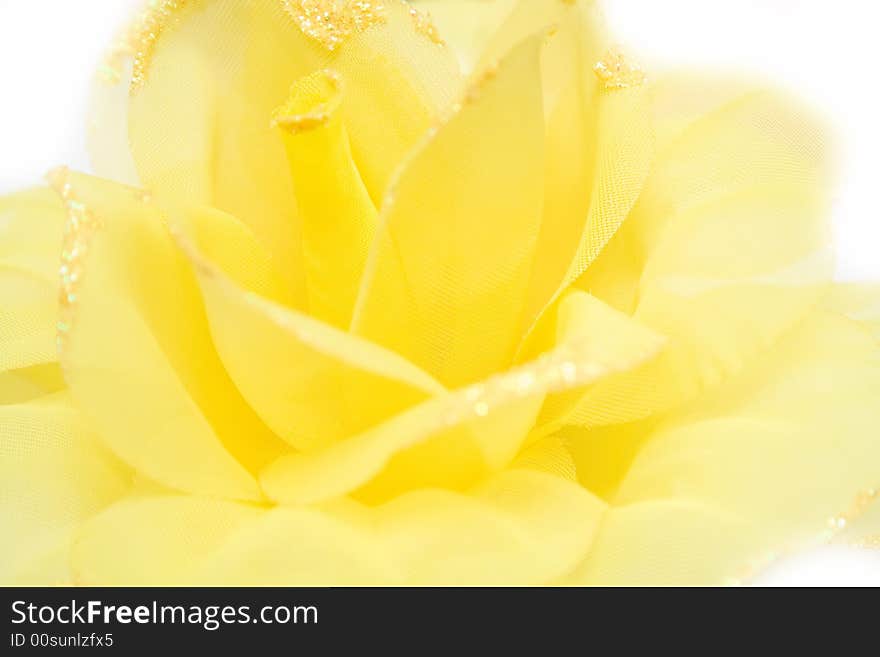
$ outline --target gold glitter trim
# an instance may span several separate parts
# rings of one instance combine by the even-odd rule
[[[322,112],[315,112],[315,113],[296,115],[291,115],[275,118],[272,122],[273,127],[279,127],[288,131],[292,134],[297,134],[315,129],[329,122],[331,114]]]
[[[869,536],[859,540],[855,542],[855,546],[859,548],[870,549],[880,549],[880,534],[877,535]]]
[[[158,40],[169,27],[179,21],[179,12],[189,5],[193,4],[193,0],[150,0],[140,17],[136,19],[130,31],[129,46],[134,52],[134,59],[131,86],[131,91],[135,92],[144,86],[146,81],[149,68],[153,59]]]
[[[317,128],[329,122],[334,112],[338,109],[342,95],[342,78],[337,72],[327,69],[312,74],[293,85],[288,102],[274,113],[271,125],[296,134]]]
[[[873,503],[880,501],[880,488],[870,488],[858,493],[846,511],[830,518],[827,523],[827,528],[818,538],[824,543],[830,542],[851,523],[863,515]],[[806,543],[796,546],[790,545],[774,552],[769,552],[761,559],[757,559],[746,565],[735,578],[731,578],[726,583],[730,585],[740,585],[746,581],[754,579],[782,557],[793,555],[808,547],[810,543]],[[857,547],[880,547],[880,542],[876,542],[880,536],[863,538],[853,544]]]
[[[303,34],[317,42],[330,51],[336,51],[349,37],[363,32],[372,27],[386,22],[387,17],[384,3],[376,0],[350,0],[343,2],[339,0],[282,0],[284,9],[293,19]]]
[[[842,531],[846,527],[865,513],[872,504],[880,498],[880,489],[875,489],[871,488],[860,492],[853,501],[847,510],[829,519],[828,522],[829,528],[836,532]]]
[[[594,65],[594,72],[606,89],[624,89],[642,85],[646,81],[646,76],[643,70],[629,60],[619,48],[613,47]]]
[[[135,55],[136,32],[134,24],[123,30],[106,54],[103,61],[98,70],[99,79],[109,85],[116,85],[121,81],[125,68],[125,63]]]
[[[439,32],[428,11],[421,11],[405,2],[402,3],[408,7],[409,13],[413,20],[416,32],[426,37],[431,41],[439,46],[443,47],[447,44],[440,36]]]
[[[595,346],[586,341],[575,342],[562,345],[531,362],[503,374],[494,376],[482,383],[472,385],[449,394],[444,420],[446,426],[455,426],[464,422],[487,417],[499,408],[518,400],[536,395],[558,393],[591,384],[600,378],[627,368],[629,364],[622,366],[609,366],[595,361]],[[652,357],[660,349],[659,345],[635,356],[632,362],[641,362]]]
[[[492,62],[483,69],[478,75],[474,77],[469,85],[464,97],[465,103],[472,103],[477,102],[485,87],[497,77],[501,65],[497,62]]]
[[[66,167],[60,167],[47,174],[47,181],[61,198],[67,210],[67,219],[63,234],[63,241],[59,274],[60,279],[59,320],[57,326],[57,341],[59,353],[63,350],[71,328],[83,274],[85,260],[93,235],[100,227],[100,223],[82,202],[78,200],[72,190],[70,179],[70,170]]]

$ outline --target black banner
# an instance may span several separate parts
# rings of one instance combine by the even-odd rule
[[[227,588],[182,589],[172,588],[2,588],[4,632],[0,654],[10,655],[37,650],[99,651],[126,654],[161,651],[178,654],[187,649],[249,650],[271,648],[274,654],[336,654],[356,648],[398,654],[471,654],[475,647],[533,649],[539,654],[569,653],[572,645],[580,655],[610,644],[621,650],[646,641],[679,645],[683,639],[710,632],[726,640],[771,627],[780,631],[780,615],[766,612],[767,605],[744,604],[739,595],[754,596],[754,592],[692,591],[672,602],[668,592],[625,589],[559,589],[363,588],[359,589]],[[800,633],[809,625],[808,615],[801,615]]]

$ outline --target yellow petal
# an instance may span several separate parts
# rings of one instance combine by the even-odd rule
[[[545,27],[552,35],[541,54],[542,86],[547,125],[544,209],[533,261],[524,324],[532,329],[538,316],[592,261],[616,229],[637,196],[653,152],[645,93],[641,89],[604,94],[593,69],[607,47],[602,17],[595,3],[564,3],[557,0],[498,0],[484,3],[419,3],[444,16],[440,30],[449,29],[463,59],[480,62],[469,67],[483,72],[526,37]],[[462,31],[470,34],[475,30],[485,33],[479,48],[461,44]],[[522,359],[534,354],[527,349],[520,349]]]
[[[0,270],[0,355],[0,370],[12,369],[50,362],[55,359],[55,325],[57,321],[57,288],[18,270]]]
[[[548,15],[554,11],[558,28],[546,51],[543,64],[545,105],[548,109],[547,136],[547,168],[544,212],[530,288],[527,316],[533,327],[572,282],[588,268],[621,225],[640,193],[654,156],[654,127],[650,119],[649,93],[636,77],[630,87],[605,84],[595,72],[598,63],[608,57],[609,47],[600,10],[596,2],[570,3],[542,3]],[[539,5],[523,2],[533,9]]]
[[[692,500],[660,500],[609,508],[604,515],[600,529],[589,555],[573,572],[559,581],[565,585],[614,586],[698,586],[732,584],[742,569],[742,551],[747,545],[741,537],[748,529],[747,521]]]
[[[261,517],[264,512],[261,508],[223,500],[190,496],[147,496],[123,499],[87,523],[79,530],[72,552],[73,569],[79,584],[90,585],[117,583],[152,585],[191,583],[195,569],[216,547],[234,533]]]
[[[524,450],[516,459],[512,467],[540,471],[568,481],[577,481],[577,467],[570,451],[565,443],[555,435],[547,438],[542,439]]]
[[[496,24],[492,33],[481,45],[478,60],[475,70],[479,71],[504,57],[529,36],[543,30],[553,31],[567,19],[579,22],[573,5],[555,0],[490,0],[487,4],[486,14],[491,17],[491,22]],[[469,21],[470,7],[461,12],[457,20],[463,22]],[[547,54],[548,47],[545,51],[543,59],[550,59]],[[552,76],[558,73],[548,71]]]
[[[454,54],[436,42],[404,2],[382,2],[384,21],[349,39],[325,65],[339,72],[346,81],[346,99],[343,109],[354,156],[365,184],[376,206],[380,205],[399,166],[430,128],[447,110],[460,94],[463,81]],[[349,1],[349,7],[359,4]]]
[[[554,579],[573,567],[588,549],[605,505],[574,484],[539,472],[514,469],[464,495],[440,491],[417,491],[373,510],[350,502],[323,509],[282,507],[266,510],[234,503],[190,497],[147,498],[119,503],[85,526],[74,551],[74,567],[81,581],[88,584],[337,585],[380,584],[538,584]]]
[[[49,189],[35,189],[0,198],[0,371],[33,366],[56,361],[55,333],[58,316],[58,269],[60,262],[62,231],[65,219],[63,206]]]
[[[556,438],[565,446],[575,465],[577,480],[586,488],[603,499],[611,500],[641,447],[646,443],[657,423],[656,417],[637,422],[586,428],[574,425],[563,426],[548,438]]]
[[[371,502],[386,499],[414,487],[435,486],[462,490],[486,475],[508,466],[524,445],[540,440],[542,434],[528,435],[547,394],[577,390],[632,367],[655,355],[662,342],[654,335],[606,309],[596,300],[573,300],[571,317],[563,320],[560,340],[553,349],[534,361],[477,384],[433,398],[363,433],[314,453],[284,455],[262,473],[260,481],[268,496],[283,503],[308,504],[330,499],[356,491],[357,496]],[[599,323],[602,330],[586,330],[584,324]]]
[[[592,153],[592,159],[585,161],[579,158],[572,160],[573,167],[549,186],[545,217],[535,269],[537,273],[530,289],[529,328],[533,328],[549,314],[560,295],[592,265],[630,215],[642,191],[655,157],[653,126],[650,115],[649,92],[643,85],[628,88],[601,88],[595,101],[594,118],[587,128],[593,132],[586,135],[581,152]],[[564,132],[554,136],[551,131],[550,143],[561,149],[554,154],[554,173],[566,164],[567,152],[558,142],[565,139]],[[556,111],[569,113],[568,124],[577,121],[579,100],[563,97]],[[587,204],[581,190],[589,189]],[[521,352],[528,353],[526,342]]]
[[[653,123],[658,152],[664,153],[680,139],[685,138],[687,132],[704,120],[709,119],[734,106],[755,91],[754,83],[724,75],[708,75],[695,73],[688,71],[675,71],[665,73],[655,79],[649,81],[651,90]]]
[[[45,187],[39,187],[0,198],[0,261],[4,270],[15,269],[56,286],[61,248],[61,240],[65,219],[64,207],[53,191]]]
[[[591,68],[596,59],[591,57],[589,51],[595,49],[600,50],[605,46],[596,29],[602,22],[597,4],[589,0],[484,0],[478,3],[471,0],[412,0],[410,4],[435,23],[439,37],[453,49],[464,73],[471,74],[482,69],[503,57],[522,40],[544,28],[568,27],[587,48],[585,52],[575,56],[585,56]],[[560,48],[557,54],[544,53],[543,70],[553,81],[550,86],[556,86],[556,81],[566,79],[577,66],[572,67],[573,59],[559,59],[557,55],[563,53]]]
[[[429,16],[436,26],[439,35],[455,54],[463,72],[469,75],[475,71],[489,44],[519,0],[488,0],[481,2],[470,0],[414,0],[409,2],[424,15]],[[532,24],[531,33],[541,26]],[[515,41],[507,40],[509,46],[515,45]],[[496,50],[496,55],[504,55]],[[528,35],[522,33],[521,38]]]
[[[493,409],[482,399],[498,395],[496,382],[488,396],[481,390],[465,390],[431,399],[364,432],[316,451],[282,456],[263,471],[259,481],[270,499],[287,504],[310,504],[332,499],[350,493],[369,503],[385,501],[414,488],[435,487],[463,490],[489,473],[501,469],[513,459],[533,424],[544,397],[540,394],[503,400],[499,407]]]
[[[449,495],[430,491],[420,492],[401,498],[379,510],[381,531],[390,533],[389,541],[404,562],[407,581],[415,584],[474,585],[544,584],[569,571],[589,549],[606,508],[605,504],[574,483],[538,472],[515,469],[503,473],[470,492],[469,496],[450,499]]]
[[[880,285],[867,283],[839,283],[834,285],[824,303],[824,307],[830,311],[843,315],[860,323],[871,332],[880,341]]]
[[[286,262],[290,285],[305,299],[299,225],[292,183],[288,174],[283,144],[270,124],[273,110],[285,99],[292,82],[318,69],[331,66],[350,80],[346,119],[353,151],[374,201],[380,198],[394,168],[458,88],[458,72],[453,57],[416,30],[416,24],[402,3],[384,3],[383,21],[372,21],[364,32],[348,34],[340,45],[329,51],[326,40],[306,35],[299,2],[276,0],[215,0],[209,3],[163,3],[148,12],[139,36],[136,30],[135,90],[130,106],[129,133],[136,165],[143,184],[159,195],[177,201],[210,205],[242,219],[279,262]],[[355,3],[349,3],[343,15],[332,9],[331,24],[350,22]]]
[[[63,390],[66,386],[58,363],[47,363],[24,368],[0,372],[0,404],[15,404],[25,402]]]
[[[543,181],[543,123],[539,71],[540,37],[534,37],[515,49],[494,74],[479,82],[461,109],[416,151],[402,171],[384,206],[353,322],[354,332],[399,352],[447,385],[456,386],[478,380],[507,366],[522,332],[520,326],[536,236],[539,228]]]
[[[159,211],[134,190],[89,177],[62,173],[56,182],[70,209],[76,256],[69,263],[80,275],[65,305],[69,325],[64,333],[62,362],[75,402],[93,419],[103,441],[126,462],[159,482],[184,491],[249,499],[260,496],[250,468],[256,468],[279,453],[282,445],[255,416],[225,372],[213,348],[195,280],[188,263],[173,243]]]
[[[288,263],[285,273],[299,300],[304,296],[297,213],[283,148],[270,124],[271,112],[283,98],[291,82],[315,65],[316,54],[284,13],[280,2],[242,2],[220,0],[207,3],[176,3],[182,8],[166,8],[167,2],[145,12],[145,34],[155,34],[150,42],[133,39],[137,52],[133,93],[129,106],[129,137],[136,167],[143,185],[162,199],[179,203],[212,206],[243,219],[278,261]]]
[[[341,112],[344,82],[338,74],[330,71],[320,71],[297,82],[292,89],[288,103],[277,111],[275,120],[283,135],[300,214],[310,315],[341,328],[348,329],[369,247],[375,231],[377,212],[352,157],[348,133],[343,123]]]
[[[201,276],[201,283],[210,318],[212,332],[224,362],[245,396],[255,409],[278,434],[300,450],[324,446],[355,434],[425,398],[428,394],[443,390],[441,386],[415,366],[393,353],[292,310],[255,296],[250,296],[218,279]]]
[[[664,337],[586,293],[578,290],[571,290],[559,301],[556,320],[556,341],[560,344],[581,344],[583,349],[591,351],[594,362],[615,373],[617,377],[624,376],[660,353],[666,342]],[[562,426],[571,423],[570,416],[577,413],[591,395],[591,388],[574,390],[550,396],[542,411],[538,424],[542,433],[551,433]]]
[[[548,98],[549,73],[545,58],[545,104],[547,115],[545,197],[541,227],[537,243],[529,293],[527,315],[533,320],[548,302],[560,286],[577,249],[589,212],[593,171],[597,149],[595,124],[599,110],[598,84],[587,58],[593,50],[593,43],[586,43],[579,20],[564,22],[548,44],[547,51],[558,55],[550,60],[556,69],[556,99]]]
[[[587,426],[636,420],[686,401],[732,374],[791,327],[820,299],[831,271],[820,130],[803,113],[771,93],[753,92],[743,95],[736,86],[733,99],[689,123],[687,128],[669,128],[671,118],[663,118],[664,134],[677,133],[666,146],[631,216],[577,285],[669,338],[669,345],[659,360],[593,390],[572,421]],[[681,95],[701,93],[697,88],[678,88]]]
[[[244,290],[254,293],[288,307],[296,303],[295,291],[291,288],[282,272],[282,268],[257,239],[252,230],[235,217],[210,207],[190,207],[186,208],[173,208],[169,211],[171,229],[174,236],[181,236],[210,264],[210,268],[216,269]]]
[[[192,237],[191,227],[181,222],[178,240],[193,263],[204,300],[212,337],[227,370],[241,392],[255,410],[277,434],[298,449],[306,450],[325,447],[356,434],[425,399],[444,390],[436,381],[400,356],[283,305],[259,293],[273,290],[276,286],[261,276],[249,290],[230,279],[199,247],[209,244],[211,252],[224,258],[246,245],[246,250],[254,249],[250,262],[264,262],[256,270],[266,270],[270,264],[264,252],[261,256],[253,239],[243,239],[243,225],[236,232],[225,229],[230,217],[200,214],[199,236]]]
[[[132,71],[132,61],[124,59],[122,51],[118,49],[112,61],[106,63],[104,69],[99,72],[93,85],[87,125],[87,145],[92,171],[98,176],[124,184],[135,186],[139,185],[139,180],[129,143],[128,115],[130,98],[129,87]],[[121,40],[117,48],[127,49],[125,42]]]
[[[837,518],[836,529],[840,530],[838,538],[841,541],[871,548],[880,548],[880,480],[876,485],[863,489],[853,500],[849,508],[840,510],[841,514]],[[875,284],[865,284],[850,283],[834,285],[824,305],[831,312],[842,315],[856,322],[869,331],[880,346],[880,287]]]
[[[0,581],[5,585],[70,585],[74,583],[69,572],[69,550],[72,533],[79,524],[121,496],[128,486],[130,473],[98,443],[87,429],[79,413],[65,395],[52,395],[20,404],[0,405],[0,531],[4,537],[0,551]]]
[[[611,517],[622,517],[623,529],[604,538],[607,548],[591,558],[583,581],[607,583],[628,582],[636,575],[650,575],[640,565],[641,560],[656,570],[660,582],[720,583],[724,578],[741,578],[777,554],[826,538],[830,532],[844,525],[853,505],[880,482],[880,445],[875,436],[880,417],[880,351],[868,332],[850,320],[818,312],[787,337],[770,353],[729,382],[692,405],[659,421],[650,431],[613,495]],[[670,513],[669,507],[696,505],[708,511],[706,519],[691,518],[687,508]],[[647,542],[667,545],[660,554],[638,557]],[[722,532],[726,546],[719,552],[718,532]],[[657,502],[665,508],[662,514],[655,513]],[[596,457],[585,449],[580,458]],[[730,521],[718,527],[718,518]],[[659,581],[649,576],[643,583]]]

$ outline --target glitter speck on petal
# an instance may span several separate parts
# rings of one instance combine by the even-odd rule
[[[304,34],[331,51],[338,49],[350,36],[361,33],[374,26],[385,23],[387,19],[384,3],[374,0],[350,0],[343,2],[336,0],[283,0],[283,7]]]
[[[842,513],[829,519],[828,523],[831,530],[835,532],[843,530],[852,522],[856,520],[860,517],[867,511],[869,507],[880,499],[880,489],[873,488],[862,491],[858,493],[848,508]]]
[[[440,46],[446,46],[445,41],[441,38],[436,26],[433,22],[429,13],[420,11],[414,7],[409,7],[409,11],[415,26],[416,32],[425,36],[434,43]]]
[[[339,74],[332,70],[326,69],[317,72],[297,83],[291,90],[291,96],[286,104],[275,111],[271,124],[295,134],[315,129],[327,123],[339,104],[342,91],[342,80]]]
[[[70,172],[65,166],[51,171],[47,176],[49,184],[59,195],[67,210],[67,221],[64,229],[61,262],[59,269],[60,286],[59,303],[59,320],[57,324],[57,339],[59,351],[63,349],[68,334],[71,328],[84,266],[84,260],[89,248],[92,236],[99,227],[99,223],[84,204],[75,198],[70,182]]]
[[[628,59],[620,49],[615,47],[609,50],[594,66],[595,73],[606,89],[624,89],[642,85],[646,78],[644,71]]]
[[[158,39],[176,19],[180,11],[193,2],[193,0],[151,0],[141,16],[135,22],[131,30],[130,42],[134,53],[134,59],[131,83],[131,89],[134,93],[143,86],[146,81],[147,73],[153,57]]]
[[[126,61],[135,55],[135,30],[131,27],[124,31],[113,44],[105,56],[103,61],[98,71],[98,75],[100,80],[110,85],[118,84],[121,81]]]

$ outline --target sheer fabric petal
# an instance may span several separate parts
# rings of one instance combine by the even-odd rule
[[[381,198],[393,169],[458,89],[458,69],[453,57],[418,33],[403,3],[385,3],[386,21],[351,37],[332,52],[299,29],[295,2],[215,0],[187,3],[161,26],[144,62],[142,80],[136,82],[129,113],[129,135],[137,170],[143,184],[158,194],[177,200],[213,206],[243,219],[278,260],[289,264],[290,281],[305,300],[297,209],[282,142],[270,124],[273,110],[283,103],[292,82],[320,68],[333,67],[349,80],[349,102],[345,110],[355,156],[374,201]]]
[[[78,580],[88,584],[207,584],[320,585],[385,584],[535,584],[549,581],[569,570],[589,548],[605,505],[575,484],[534,470],[514,469],[464,494],[424,489],[371,509],[346,500],[324,508],[279,507],[270,509],[195,497],[153,497],[121,502],[88,523],[79,534],[73,560]]]
[[[192,263],[205,306],[211,335],[227,371],[251,406],[281,438],[300,451],[324,447],[356,434],[445,389],[430,376],[400,356],[282,304],[278,299],[279,279],[271,274],[271,260],[253,239],[243,239],[246,228],[239,224],[237,232],[223,230],[232,218],[202,213],[198,236],[191,221],[179,221],[177,238],[183,252]],[[264,263],[262,280],[251,279],[249,287],[243,287],[224,271],[225,254],[239,252],[245,243],[253,249],[252,260]],[[221,261],[212,261],[210,253],[221,255]],[[201,251],[201,245],[209,246],[209,253]]]
[[[312,316],[346,330],[349,326],[369,248],[375,233],[378,214],[353,157],[350,137],[342,119],[346,82],[336,71],[324,70],[300,79],[293,85],[288,102],[277,111],[275,119],[284,141],[300,215],[303,237],[303,252],[309,311]]]
[[[173,241],[157,207],[145,202],[137,190],[78,174],[71,174],[63,181],[75,203],[84,205],[97,225],[83,248],[82,277],[77,287],[70,330],[63,344],[62,365],[75,402],[94,422],[102,440],[125,461],[163,484],[189,492],[224,495],[239,499],[257,499],[261,495],[251,471],[277,455],[283,447],[247,405],[224,370],[215,353],[193,273]]]
[[[97,441],[79,412],[64,392],[19,403],[0,403],[0,529],[4,538],[0,547],[0,579],[4,584],[49,585],[74,585],[69,568],[69,552],[73,534],[82,522],[121,497],[128,490],[131,473]]]
[[[541,39],[533,36],[513,51],[496,70],[477,83],[457,113],[434,132],[408,160],[384,205],[352,324],[354,332],[404,355],[448,386],[457,386],[478,380],[509,365],[520,335],[526,293],[540,220],[543,191],[543,121],[539,62]]]
[[[608,68],[629,66],[610,46],[596,3],[584,0],[431,0],[373,3],[308,0],[169,0],[152,4],[113,54],[109,83],[96,88],[88,142],[98,178],[57,170],[50,186],[0,199],[0,514],[0,580],[7,583],[112,585],[611,584],[708,584],[741,582],[782,552],[830,539],[869,544],[880,535],[880,295],[875,285],[832,285],[826,220],[827,159],[818,122],[785,97],[732,80],[673,74],[613,82]]]
[[[58,272],[62,233],[65,217],[64,208],[54,193],[44,187],[0,198],[0,371],[28,367],[56,361],[55,333],[58,316]]]
[[[667,137],[653,173],[626,223],[576,284],[670,339],[662,358],[590,392],[569,422],[589,426],[636,420],[693,398],[703,389],[726,379],[792,326],[825,294],[832,270],[826,217],[825,157],[820,146],[821,132],[809,116],[774,94],[760,91],[744,93],[734,84],[726,102],[709,105],[716,108],[675,129],[662,120]],[[675,90],[679,98],[699,94],[687,83]]]
[[[361,434],[316,452],[284,455],[264,471],[260,481],[269,497],[285,503],[308,504],[354,492],[364,500],[383,500],[411,488],[431,485],[462,489],[508,465],[521,450],[547,435],[549,428],[529,435],[546,396],[554,391],[577,400],[583,393],[578,389],[635,368],[656,356],[663,346],[663,339],[584,293],[577,293],[564,305],[558,335],[541,357],[484,381],[434,397]]]
[[[874,402],[880,394],[880,361],[877,343],[864,326],[836,315],[817,312],[795,329],[759,361],[691,407],[667,416],[642,435],[642,442],[616,488],[607,495],[611,506],[603,522],[602,539],[570,581],[603,584],[658,584],[723,583],[729,578],[745,578],[784,550],[794,550],[829,537],[866,491],[875,490],[880,476],[880,445],[873,430],[880,419],[880,408]],[[591,439],[588,434],[570,439],[576,463],[590,456],[591,450],[578,451],[573,442]]]

